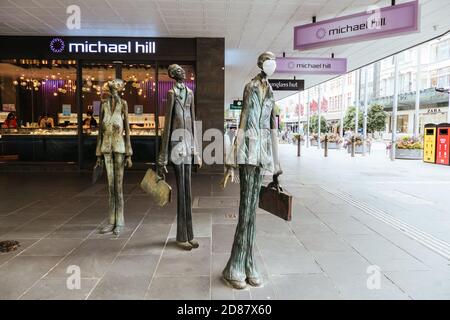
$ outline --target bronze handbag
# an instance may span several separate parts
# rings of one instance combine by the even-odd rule
[[[283,191],[283,188],[279,184],[277,179],[273,179],[275,180],[271,182],[266,186],[262,186],[260,191],[259,200],[259,207],[264,210],[277,216],[287,221],[291,221],[292,217],[292,195],[289,194]]]
[[[147,171],[140,185],[143,190],[152,197],[158,206],[162,207],[171,201],[171,194],[172,189],[169,184],[165,181],[164,177],[160,177],[154,170],[150,168]]]
[[[104,163],[105,162],[101,161],[100,166],[97,162],[93,169],[92,178],[92,184],[95,184],[100,177],[102,176],[104,169]]]

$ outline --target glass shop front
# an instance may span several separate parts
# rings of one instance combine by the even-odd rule
[[[186,85],[196,92],[196,39],[145,38],[49,37],[0,37],[0,47],[8,49],[0,51],[0,161],[70,162],[78,163],[79,167],[89,168],[95,160],[95,147],[97,137],[102,86],[109,80],[119,78],[127,82],[125,89],[121,94],[128,104],[134,162],[150,163],[155,161],[158,151],[158,141],[164,129],[164,117],[167,92],[175,82],[167,76],[168,66],[173,63],[181,65],[186,71]]]

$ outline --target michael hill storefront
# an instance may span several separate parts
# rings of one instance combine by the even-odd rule
[[[128,102],[131,131],[131,138],[135,162],[154,162],[157,156],[159,139],[164,129],[164,115],[167,91],[173,86],[173,80],[168,77],[167,68],[172,62],[181,65],[186,71],[186,83],[195,93],[197,120],[204,120],[203,129],[223,127],[224,84],[224,38],[138,38],[116,37],[24,37],[0,36],[0,124],[12,113],[16,116],[16,125],[7,126],[1,125],[0,154],[4,159],[15,159],[19,161],[54,162],[76,162],[80,168],[91,166],[95,159],[95,146],[98,130],[92,123],[98,122],[101,88],[106,81],[116,78],[126,80],[126,87],[121,96]]]

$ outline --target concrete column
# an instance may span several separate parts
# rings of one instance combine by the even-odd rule
[[[301,131],[300,130],[301,121],[300,120],[301,114],[301,110],[302,98],[303,92],[299,92],[298,95],[298,133],[299,135]]]
[[[380,94],[380,85],[381,67],[381,63],[380,61],[373,63],[373,97],[374,99],[379,98]]]
[[[321,149],[320,137],[321,133],[321,102],[322,98],[321,93],[322,95],[321,88],[321,84],[319,84],[318,89],[318,149]]]
[[[360,97],[360,89],[361,75],[361,71],[360,69],[355,72],[355,93],[356,97],[355,110],[355,130],[354,134],[356,135],[358,134],[359,124],[359,117]]]
[[[392,123],[392,129],[391,148],[391,152],[390,157],[392,161],[395,161],[395,152],[396,146],[397,132],[397,121],[398,103],[399,81],[399,62],[398,55],[395,55],[394,58],[395,67],[394,78],[394,95],[393,100]]]
[[[343,83],[342,84],[342,101],[341,110],[340,127],[340,131],[339,133],[341,137],[343,137],[344,131],[343,124],[344,126],[344,117],[346,110],[346,100],[347,102],[346,95],[346,89],[347,75],[343,75],[342,78]]]
[[[196,116],[197,120],[202,121],[202,127],[203,131],[212,128],[220,130],[223,135],[224,121],[225,89],[225,73],[224,69],[225,63],[224,55],[225,49],[225,40],[222,38],[197,38],[196,43],[197,58],[196,69],[196,94],[195,98],[196,108]],[[211,171],[223,171],[223,165],[212,165],[208,166],[204,164],[204,170],[207,169]],[[210,143],[205,141],[203,147]]]
[[[367,132],[368,104],[368,85],[369,81],[368,76],[368,66],[366,66],[364,70],[365,78],[364,100],[364,106],[363,125],[363,155],[365,155],[366,147]]]
[[[307,125],[306,142],[306,147],[309,148],[310,144],[310,90],[308,90],[307,97]]]
[[[415,105],[414,126],[414,137],[418,137],[419,135],[420,128],[419,127],[420,123],[419,120],[420,114],[419,116],[420,108],[420,98],[421,78],[421,46],[417,47],[417,61],[416,82],[416,98]]]

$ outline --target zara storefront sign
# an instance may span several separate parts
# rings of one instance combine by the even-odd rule
[[[155,41],[136,41],[138,40],[131,41],[115,42],[98,40],[94,41],[84,40],[86,41],[68,41],[68,44],[61,38],[53,38],[50,42],[49,46],[51,51],[54,53],[63,53],[65,49],[70,53],[101,53],[128,54],[132,53],[137,54],[152,54],[156,53],[156,46]]]
[[[294,28],[294,49],[299,50],[304,50],[337,45],[358,41],[370,40],[383,37],[393,36],[410,32],[415,32],[419,30],[419,9],[418,0],[379,9],[346,16],[305,25],[298,26]]]
[[[293,73],[304,74],[325,74],[334,75],[345,74],[347,71],[347,59],[343,58],[277,58],[276,60],[277,64],[276,73],[288,73],[295,74]]]

